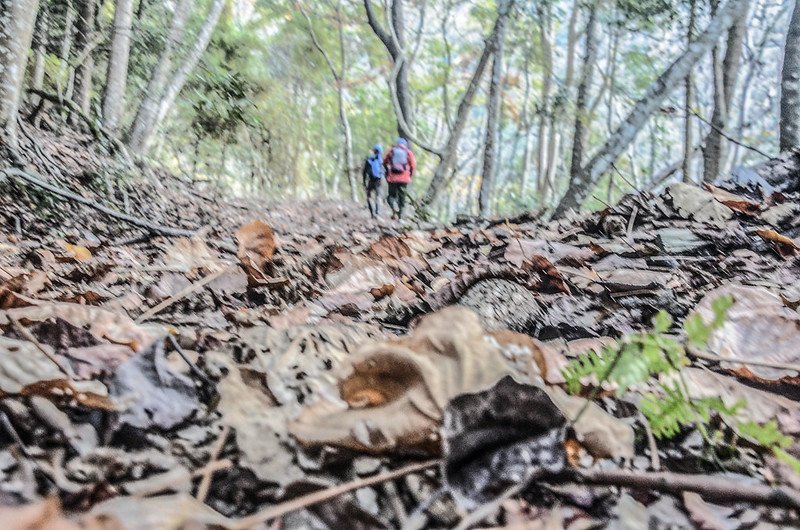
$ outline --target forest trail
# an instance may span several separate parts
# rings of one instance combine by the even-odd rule
[[[175,526],[245,528],[279,519],[287,526],[329,525],[348,519],[358,528],[422,525],[468,527],[482,520],[542,518],[610,525],[639,516],[664,523],[706,521],[720,516],[737,528],[758,517],[784,521],[800,503],[795,489],[800,410],[796,388],[800,346],[800,201],[797,193],[673,185],[660,195],[632,195],[602,212],[544,223],[532,217],[407,226],[371,221],[365,206],[335,201],[262,203],[211,198],[190,183],[140,163],[133,178],[126,162],[100,157],[74,139],[30,136],[30,146],[20,151],[26,174],[46,173],[49,184],[89,202],[161,225],[194,232],[191,237],[169,237],[132,225],[90,206],[64,201],[5,170],[0,186],[0,224],[15,228],[0,235],[0,388],[3,404],[2,496],[27,507],[0,509],[0,526],[16,530],[25,516],[55,524],[65,512],[81,528],[108,528],[105,517],[130,530],[173,519]],[[649,376],[670,373],[661,355],[680,366],[680,400],[668,384]],[[713,457],[701,449],[706,428],[720,434]],[[629,487],[621,497],[581,483]],[[542,495],[516,495],[528,483]],[[660,500],[645,503],[637,491],[649,492]],[[696,421],[697,410],[708,415],[709,424]],[[728,300],[721,322],[718,300]]]

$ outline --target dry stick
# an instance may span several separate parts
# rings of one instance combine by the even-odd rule
[[[71,192],[52,185],[45,181],[40,176],[14,168],[7,168],[0,171],[0,175],[4,175],[18,178],[27,183],[32,184],[48,191],[61,198],[81,204],[95,209],[111,217],[121,220],[138,227],[166,236],[191,237],[195,234],[195,231],[180,229],[158,225],[145,220],[122,213],[87,199]]]
[[[188,366],[193,374],[202,380],[206,385],[211,386],[215,385],[212,380],[191,361],[185,351],[182,349],[173,335],[169,333],[168,339],[174,349]]]
[[[37,349],[47,357],[59,370],[63,374],[67,377],[70,377],[75,374],[68,373],[52,353],[48,351],[41,343],[29,330],[22,326],[18,320],[10,316],[8,317],[11,322],[13,327],[17,333],[21,335],[27,340],[35,345]]]
[[[698,351],[690,351],[689,355],[699,358],[719,362],[726,362],[739,363],[754,366],[759,366],[771,368],[796,371],[800,372],[800,364],[785,363],[764,361],[755,360],[751,360],[735,357],[725,357],[706,352]]]
[[[737,484],[729,479],[699,474],[684,474],[668,472],[639,472],[617,469],[592,469],[590,470],[575,470],[570,477],[587,484],[615,486],[641,490],[654,490],[667,493],[678,493],[689,491],[697,493],[711,501],[723,502],[746,501],[760,504],[800,509],[800,492],[784,486],[774,487],[763,485]]]
[[[211,451],[208,466],[217,461],[218,456],[222,450],[230,432],[230,427],[226,425],[224,427]],[[215,470],[211,467],[208,472],[204,473],[198,489],[196,497],[199,502],[204,502],[208,494],[211,484],[212,477]]]
[[[231,267],[225,267],[206,276],[200,280],[188,286],[176,294],[141,314],[136,320],[138,324],[150,318],[169,306],[193,293],[197,291],[223,274],[229,271]]]
[[[297,510],[326,501],[348,492],[399,478],[403,476],[433,467],[439,464],[440,460],[431,460],[423,462],[411,464],[393,471],[385,472],[374,476],[356,480],[298,497],[266,509],[250,516],[233,521],[227,530],[245,530],[255,525],[260,524]]]

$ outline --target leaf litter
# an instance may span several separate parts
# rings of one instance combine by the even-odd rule
[[[195,238],[170,238],[148,234],[119,240],[131,231],[86,207],[45,216],[30,209],[24,190],[6,194],[0,219],[5,227],[23,226],[22,233],[0,233],[0,414],[3,435],[0,453],[3,528],[249,528],[277,518],[287,527],[335,528],[346,518],[356,527],[444,526],[470,523],[512,527],[573,528],[671,522],[679,527],[750,528],[758,520],[793,521],[791,502],[776,506],[759,487],[798,487],[798,474],[741,429],[722,433],[743,440],[727,455],[710,455],[692,429],[671,440],[653,440],[637,407],[639,388],[622,397],[609,384],[579,398],[564,391],[563,368],[577,355],[644,328],[661,308],[679,323],[693,315],[713,319],[712,301],[728,293],[734,298],[725,323],[711,332],[705,347],[690,349],[692,364],[679,371],[691,398],[720,398],[743,422],[774,423],[790,441],[784,451],[800,456],[798,399],[800,328],[798,324],[797,198],[789,194],[762,197],[736,189],[672,186],[662,195],[629,197],[613,208],[568,220],[541,223],[524,217],[499,223],[476,221],[403,230],[332,201],[270,205],[205,201],[168,184],[166,190],[142,189],[157,220],[168,224],[179,207],[183,225],[197,231]],[[727,499],[700,491],[638,486],[611,473],[664,471],[685,477],[729,481],[739,493]],[[414,464],[421,458],[436,458],[435,465]],[[193,497],[205,481],[203,498]]]

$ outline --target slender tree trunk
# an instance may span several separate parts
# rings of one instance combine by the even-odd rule
[[[34,54],[34,63],[31,82],[31,85],[34,90],[42,90],[44,86],[45,69],[46,49],[48,41],[49,21],[49,11],[45,8],[40,9],[36,20],[34,34],[33,32],[32,46]],[[38,104],[40,98],[36,95],[33,103]]]
[[[554,213],[558,217],[573,208],[578,208],[589,195],[599,180],[618,157],[627,147],[650,117],[660,106],[665,97],[684,79],[699,59],[710,51],[722,34],[728,30],[745,8],[749,0],[729,0],[712,19],[707,28],[688,48],[685,53],[672,63],[648,88],[643,96],[633,107],[626,118],[581,171],[559,203]]]
[[[783,61],[781,83],[780,126],[780,150],[785,151],[800,147],[800,1],[796,1],[787,33]]]
[[[692,169],[692,158],[694,151],[694,131],[693,122],[694,92],[692,71],[690,70],[684,81],[685,90],[684,109],[685,114],[684,121],[683,150],[682,172],[684,182],[690,182],[693,180]],[[696,15],[696,0],[690,0],[689,8],[690,10],[687,31],[687,47],[690,46],[694,38]]]
[[[421,206],[430,206],[436,199],[445,183],[445,179],[456,160],[458,147],[473,101],[490,58],[495,52],[499,34],[504,31],[514,0],[509,0],[500,4],[507,9],[500,9],[492,33],[486,41],[483,51],[467,88],[460,101],[452,131],[448,138],[447,144],[442,152],[442,157],[435,170],[430,184],[421,202]]]
[[[190,15],[193,2],[189,0],[180,0],[176,5],[171,24],[167,34],[166,41],[153,70],[134,119],[127,136],[127,144],[131,151],[137,154],[143,154],[152,135],[158,119],[159,107],[172,67],[173,56],[183,39],[186,23]]]
[[[125,108],[125,98],[130,50],[133,0],[116,0],[112,34],[111,39],[111,47],[108,64],[106,84],[103,99],[103,118],[105,129],[115,135],[120,127]]]
[[[92,85],[92,78],[94,70],[94,57],[89,48],[93,45],[96,10],[96,0],[80,0],[78,8],[76,43],[77,54],[87,54],[82,62],[76,67],[75,76],[75,102],[84,114],[89,114],[90,109]]]
[[[399,104],[405,123],[410,124],[414,123],[412,111],[411,101],[408,78],[408,62],[404,61],[398,72],[397,81],[397,96]],[[403,0],[391,0],[392,25],[398,48],[402,54],[405,47],[405,25],[404,4]],[[404,131],[398,126],[398,134],[403,135]]]
[[[171,110],[174,103],[189,77],[201,60],[210,42],[214,31],[218,23],[225,4],[224,0],[214,0],[194,43],[181,64],[165,88],[163,96],[159,104],[158,116],[155,125],[152,129],[151,134]]]
[[[541,43],[543,78],[540,100],[537,155],[537,192],[541,200],[546,193],[548,168],[550,163],[548,155],[549,138],[548,133],[548,123],[552,124],[553,107],[551,94],[553,83],[553,50],[550,35],[550,10],[545,7],[540,14],[539,29]]]
[[[17,118],[28,54],[31,44],[34,25],[38,9],[38,0],[0,0],[0,137],[14,149],[17,145]]]
[[[505,23],[497,36],[497,42],[494,54],[489,90],[489,96],[487,108],[487,122],[479,198],[479,212],[481,216],[488,217],[491,212],[491,202],[497,169],[495,164],[499,149],[499,134],[500,110],[503,76],[503,57],[505,34]],[[508,10],[507,5],[500,5],[499,10]]]
[[[717,52],[715,56],[715,61],[721,70],[721,76],[714,75],[717,80],[715,87],[715,104],[712,115],[711,124],[711,129],[706,137],[704,153],[704,170],[703,179],[707,182],[712,182],[718,177],[721,163],[725,156],[723,135],[727,128],[730,105],[732,101],[737,79],[746,28],[748,4],[746,4],[741,13],[729,30],[724,58],[720,64]]]
[[[57,89],[59,96],[71,99],[73,75],[73,69],[70,63],[70,55],[72,47],[74,23],[76,14],[72,0],[65,1],[65,10],[64,33],[62,37],[59,54],[60,61],[59,73],[57,77]]]
[[[529,42],[525,56],[523,75],[524,79],[524,95],[522,113],[522,123],[524,127],[523,162],[519,177],[519,189],[520,197],[524,197],[527,192],[529,178],[533,162],[533,142],[534,120],[530,107],[530,99],[532,87],[530,68],[531,56],[533,52],[532,47],[532,43]]]
[[[580,176],[589,120],[588,109],[589,92],[591,88],[593,80],[594,66],[597,59],[596,27],[597,15],[597,6],[594,2],[590,8],[585,35],[585,54],[581,77],[577,91],[571,163],[570,168],[570,184]]]

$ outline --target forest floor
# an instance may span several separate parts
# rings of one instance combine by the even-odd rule
[[[0,529],[299,528],[774,528],[800,525],[800,312],[800,195],[771,190],[673,185],[662,194],[630,196],[603,212],[543,223],[532,217],[443,225],[372,222],[364,206],[334,201],[264,203],[215,197],[198,185],[142,164],[106,157],[87,147],[93,140],[75,133],[55,134],[24,124],[18,161],[0,161],[0,500]]]

